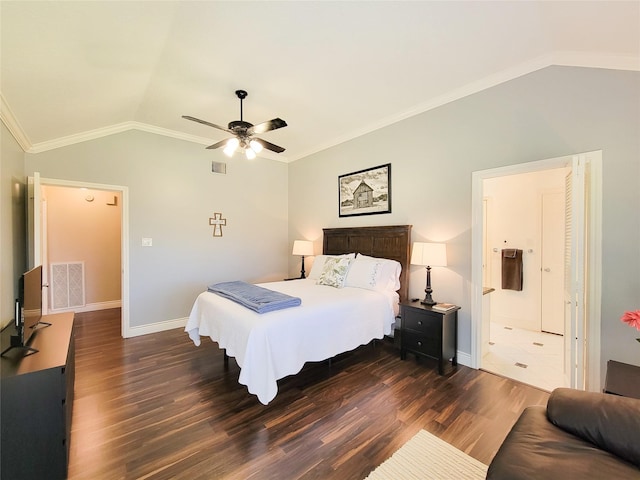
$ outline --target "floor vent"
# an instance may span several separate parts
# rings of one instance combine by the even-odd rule
[[[52,263],[50,272],[51,296],[51,310],[68,309],[85,305],[84,265],[84,262],[70,262],[66,263]]]

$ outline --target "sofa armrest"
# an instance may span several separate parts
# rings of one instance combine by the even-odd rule
[[[601,393],[587,392],[565,388],[558,388],[551,393],[547,406],[547,418],[555,425],[570,433],[590,442],[603,449],[640,467],[640,400]]]

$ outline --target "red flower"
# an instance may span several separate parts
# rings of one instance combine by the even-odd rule
[[[621,319],[622,322],[626,323],[630,326],[640,330],[640,309],[635,311],[631,311],[625,312]]]
[[[640,309],[635,311],[631,311],[625,312],[623,316],[621,317],[621,321],[629,325],[630,326],[635,328],[640,331]],[[640,338],[636,338],[637,341],[640,342]]]

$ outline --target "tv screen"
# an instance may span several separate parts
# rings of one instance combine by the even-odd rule
[[[42,313],[42,266],[38,266],[23,274],[21,278],[21,295],[20,302],[22,306],[22,314],[23,318],[22,325],[22,344],[26,345],[36,328],[41,319]]]

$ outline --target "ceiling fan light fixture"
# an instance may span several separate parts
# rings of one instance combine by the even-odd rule
[[[183,116],[183,118],[192,121],[232,134],[234,137],[227,140],[222,140],[206,147],[208,149],[214,149],[222,147],[225,154],[231,158],[236,151],[244,152],[248,159],[252,159],[264,149],[277,153],[282,153],[285,149],[279,146],[258,138],[253,138],[254,135],[258,135],[288,126],[286,122],[280,118],[275,118],[271,120],[254,125],[243,120],[243,101],[248,95],[245,90],[236,90],[236,95],[240,101],[240,120],[230,121],[227,128],[225,128],[207,121],[190,116]]]
[[[263,149],[263,147],[261,143],[255,140],[251,140],[249,144],[251,149],[256,153],[256,154],[261,152]]]
[[[236,138],[230,138],[226,143],[226,145],[223,151],[227,156],[232,157],[238,147],[240,141]]]

